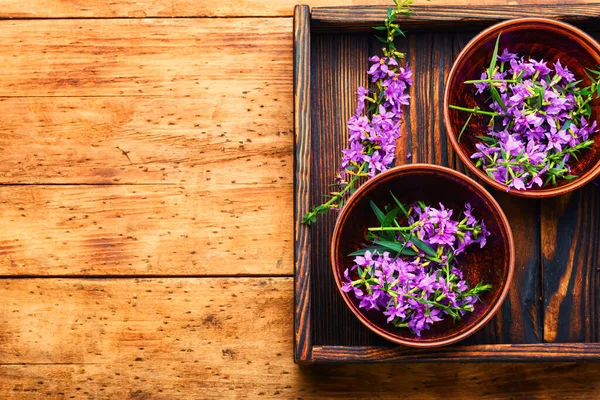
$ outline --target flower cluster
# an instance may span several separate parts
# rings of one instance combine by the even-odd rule
[[[397,23],[397,16],[409,16],[412,12],[410,6],[413,0],[394,0],[395,8],[388,8],[388,18],[384,20],[385,25],[374,28],[386,32],[386,38],[376,37],[387,46],[383,48],[383,56],[374,56],[369,59],[371,65],[368,72],[371,82],[371,87],[358,87],[358,105],[355,113],[348,121],[348,147],[342,151],[342,159],[339,172],[334,185],[336,190],[330,193],[328,201],[314,208],[303,216],[302,222],[308,224],[315,222],[318,214],[324,214],[332,210],[340,210],[346,200],[355,190],[361,179],[370,178],[387,169],[394,163],[395,157],[396,142],[400,135],[400,129],[403,116],[403,108],[409,104],[408,90],[412,83],[412,73],[408,66],[400,65],[405,55],[396,49],[394,42],[396,37],[404,34]]]
[[[356,169],[366,172],[369,177],[373,177],[378,173],[386,170],[394,161],[395,157],[396,141],[400,136],[400,128],[403,115],[403,107],[409,104],[410,97],[407,91],[412,82],[410,69],[399,66],[398,61],[392,57],[382,57],[374,56],[369,59],[373,64],[367,74],[372,75],[372,80],[380,90],[372,90],[362,87],[358,88],[358,106],[355,114],[348,120],[348,128],[349,134],[348,147],[342,151],[343,155],[338,183],[342,185],[347,184]],[[366,103],[376,107],[376,111],[369,116],[365,115]]]
[[[556,184],[558,179],[573,179],[577,177],[571,173],[570,161],[577,158],[577,153],[590,147],[594,142],[590,138],[598,129],[595,121],[590,122],[591,110],[590,104],[600,87],[600,71],[591,71],[597,75],[590,87],[581,88],[573,73],[558,60],[553,64],[524,57],[511,53],[506,49],[498,55],[498,40],[488,71],[482,72],[481,79],[464,82],[474,85],[476,93],[489,95],[489,110],[451,106],[456,109],[492,117],[486,135],[476,136],[481,141],[476,144],[477,151],[471,157],[490,177],[510,188],[525,190],[542,186],[548,183]]]
[[[353,266],[344,272],[345,281],[342,287],[343,292],[351,292],[360,302],[359,307],[382,312],[387,317],[387,321],[397,327],[408,327],[415,335],[420,336],[423,330],[428,330],[433,323],[443,320],[448,315],[458,321],[465,313],[473,311],[480,293],[489,290],[491,286],[480,283],[471,289],[465,280],[457,262],[457,256],[463,252],[468,245],[476,243],[483,247],[489,234],[483,221],[477,221],[473,215],[471,206],[466,203],[462,220],[452,220],[453,211],[440,204],[440,208],[429,207],[421,202],[406,208],[394,197],[397,207],[385,214],[373,203],[371,204],[382,225],[368,229],[371,246],[350,254],[355,256]],[[400,212],[405,213],[402,225],[396,217]]]

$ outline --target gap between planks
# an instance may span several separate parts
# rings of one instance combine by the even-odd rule
[[[42,275],[38,274],[34,275],[0,275],[0,281],[7,280],[42,279],[68,279],[78,280],[82,279],[91,280],[115,280],[138,279],[211,279],[232,279],[243,278],[256,279],[279,278],[293,278],[294,274],[255,274],[212,274],[208,275],[194,274],[181,274],[177,275],[155,274],[131,274],[117,275],[113,274],[103,275],[99,274],[91,275]]]
[[[224,19],[254,19],[258,18],[281,19],[287,18],[291,19],[293,15],[264,15],[259,15],[224,16],[147,16],[143,17],[117,16],[112,16],[108,17],[104,16],[94,17],[0,17],[0,22],[5,21],[31,21],[50,20],[54,21],[65,20],[162,20],[185,19],[213,19],[217,20]]]

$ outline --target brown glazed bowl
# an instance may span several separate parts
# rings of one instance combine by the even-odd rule
[[[485,95],[476,96],[472,85],[465,85],[464,80],[479,79],[482,73],[489,64],[498,34],[501,34],[499,48],[500,53],[507,47],[510,52],[553,63],[558,59],[575,74],[576,79],[583,79],[582,85],[588,86],[591,82],[585,73],[586,68],[596,69],[600,61],[600,45],[592,38],[580,30],[566,23],[542,18],[524,18],[502,22],[485,30],[472,39],[460,53],[451,70],[445,87],[443,111],[444,121],[448,136],[454,149],[464,164],[479,178],[497,189],[506,191],[507,187],[491,178],[481,169],[477,168],[470,157],[475,151],[475,144],[479,141],[474,136],[486,133],[489,117],[478,115],[473,116],[459,143],[458,136],[469,115],[468,113],[448,108],[452,105],[472,108],[478,104],[482,106],[486,104]],[[569,192],[588,183],[600,173],[600,134],[596,134],[594,146],[580,154],[579,161],[570,162],[574,173],[579,178],[558,181],[556,186],[549,184],[537,189],[523,190],[510,190],[511,194],[532,198],[542,198],[555,196]],[[600,116],[600,101],[596,100],[592,104],[592,120],[598,120]]]
[[[474,333],[489,321],[500,307],[507,294],[512,279],[515,259],[513,238],[508,220],[494,198],[479,184],[472,179],[449,168],[426,164],[411,164],[394,168],[382,173],[361,186],[342,209],[336,224],[331,245],[331,263],[337,287],[347,305],[363,324],[377,334],[392,342],[410,347],[429,348],[447,345],[460,341]],[[491,234],[488,238],[487,244],[482,250],[476,245],[467,248],[466,252],[459,256],[460,267],[468,284],[473,286],[481,281],[492,285],[492,290],[481,295],[481,302],[475,303],[475,311],[454,324],[450,316],[432,325],[430,330],[422,332],[420,338],[414,335],[409,329],[397,328],[386,322],[386,316],[375,310],[366,311],[358,307],[359,301],[350,293],[341,291],[344,271],[352,266],[354,258],[347,255],[360,248],[365,239],[367,228],[379,224],[369,204],[370,199],[381,206],[392,202],[390,191],[403,203],[408,204],[421,200],[431,205],[440,203],[457,211],[463,209],[466,202],[471,202],[476,218],[482,218]]]

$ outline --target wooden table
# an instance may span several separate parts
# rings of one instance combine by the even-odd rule
[[[274,396],[311,398],[359,396],[429,398],[499,397],[590,398],[600,395],[600,364],[425,364],[299,368],[292,360],[293,253],[292,160],[292,8],[295,0],[200,1],[186,0],[101,1],[5,0],[1,7],[0,66],[0,263],[2,306],[0,310],[0,396],[4,398],[205,398]],[[348,5],[351,0],[314,0],[311,5]],[[388,4],[381,0],[359,0],[355,4]]]

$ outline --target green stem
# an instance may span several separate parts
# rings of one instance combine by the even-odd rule
[[[517,83],[517,81],[515,80],[494,80],[486,79],[483,79],[479,80],[469,80],[464,82],[464,84],[484,83]]]
[[[472,108],[468,108],[451,105],[450,104],[450,108],[462,111],[474,113],[483,115],[494,116],[498,116],[501,114],[494,112],[486,111],[478,109]]]
[[[404,227],[371,227],[367,229],[370,231],[409,231],[413,229],[414,229],[414,225],[410,225],[412,226]]]

